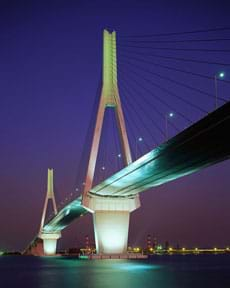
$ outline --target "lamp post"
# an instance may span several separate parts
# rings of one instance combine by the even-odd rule
[[[143,138],[142,137],[138,137],[135,141],[135,159],[137,159],[137,148],[138,142],[142,142],[143,140]]]
[[[215,109],[219,108],[218,107],[218,95],[217,80],[219,79],[223,79],[225,77],[225,73],[223,72],[219,72],[219,73],[214,75],[215,91]]]
[[[175,115],[173,114],[175,113],[171,112],[165,115],[165,136],[166,140],[165,138],[166,142],[168,138],[168,119],[173,117]]]

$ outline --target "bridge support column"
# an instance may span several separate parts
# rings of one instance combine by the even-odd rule
[[[134,198],[123,198],[101,197],[90,197],[89,195],[87,209],[93,212],[94,228],[95,239],[96,245],[96,250],[98,254],[126,254],[127,252],[128,233],[129,229],[129,224],[130,212],[131,212],[140,207],[139,194]]]
[[[44,255],[47,256],[52,256],[56,255],[57,240],[61,237],[61,233],[41,233],[39,237],[43,240],[43,245]]]

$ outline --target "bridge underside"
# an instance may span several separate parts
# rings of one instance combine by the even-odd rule
[[[230,139],[227,134],[230,130],[230,101],[212,113],[211,113],[173,138],[154,149],[134,162],[91,189],[89,195],[99,197],[129,197],[133,198],[136,194],[145,191],[149,189],[179,178],[183,176],[188,175],[219,162],[226,160],[230,158]],[[51,231],[53,232],[62,230],[75,219],[87,213],[87,211],[81,204],[81,198],[79,197],[60,211],[44,228],[47,232]]]

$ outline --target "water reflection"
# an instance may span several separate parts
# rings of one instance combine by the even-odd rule
[[[155,257],[151,260],[90,260],[82,260],[60,257],[0,257],[0,272],[1,282],[0,287],[5,288],[19,287],[46,288],[105,288],[147,288],[151,287],[162,288],[201,288],[205,287],[212,288],[217,287],[226,288],[230,287],[230,256],[221,256],[175,257]]]
[[[147,270],[153,270],[160,269],[160,266],[158,265],[153,265],[149,263],[148,265],[147,265],[143,263],[135,264],[137,263],[129,263],[125,262],[127,263],[121,263],[112,265],[112,268],[117,270],[121,270],[132,271],[136,273],[139,272],[143,272]]]

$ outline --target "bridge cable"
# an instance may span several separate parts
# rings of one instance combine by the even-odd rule
[[[165,119],[165,114],[164,114],[159,110],[156,108],[156,105],[154,105],[147,100],[146,96],[145,98],[145,94],[141,93],[137,93],[142,96],[142,99],[146,102],[148,106],[146,107],[150,107],[154,109],[158,114],[158,115],[164,119]],[[168,123],[178,132],[179,130],[172,122]],[[137,86],[143,90],[143,89],[146,90],[142,85],[138,85],[138,82],[137,82],[133,79]],[[153,96],[151,91],[147,90],[148,92],[149,93]],[[165,136],[165,134],[161,129],[161,133]],[[171,111],[171,107],[168,105],[167,105],[170,109]],[[132,87],[132,85],[129,85],[129,87]],[[192,122],[190,119],[188,122]],[[135,91],[134,87],[132,90]]]
[[[132,148],[133,152],[135,151],[135,153],[133,153],[134,157],[135,161],[137,159],[137,155],[140,154],[140,155],[144,154],[144,153],[141,148],[141,147],[145,146],[145,148],[148,152],[150,149],[149,143],[148,145],[146,141],[143,141],[143,145],[137,145],[138,141],[138,134],[143,136],[143,130],[141,126],[138,126],[141,124],[136,120],[140,119],[139,115],[137,118],[136,116],[138,115],[134,112],[136,111],[132,109],[134,107],[130,107],[127,101],[127,97],[123,97],[122,102],[123,100],[123,105],[126,109],[126,111],[127,119],[131,128],[131,122],[134,127],[134,129],[135,130],[131,129],[136,132],[133,135],[133,139],[132,143],[135,147]],[[132,115],[132,114],[132,110],[135,114],[134,118]],[[150,133],[149,135],[151,135]]]
[[[117,46],[121,47],[122,48],[132,48],[143,49],[156,50],[160,50],[177,51],[185,51],[202,52],[206,52],[225,53],[229,53],[230,51],[230,49],[215,49],[197,48],[181,48],[163,47],[158,47],[142,46],[128,45],[124,45],[118,44]]]
[[[230,63],[217,62],[213,62],[201,60],[196,59],[184,58],[169,56],[160,55],[156,54],[142,53],[134,51],[125,51],[123,50],[120,52],[122,56],[123,53],[128,53],[129,56],[130,53],[143,56],[148,56],[158,58],[173,60],[185,62],[197,63],[202,64],[216,65],[223,66],[230,66]],[[128,55],[123,55],[126,57]]]
[[[147,107],[151,107],[160,117],[165,118],[165,114],[163,113],[158,109],[157,109],[156,105],[155,105],[148,100],[150,99],[146,97],[144,93],[143,95],[143,88],[142,90],[139,84],[138,86],[136,82],[136,84],[140,90],[141,89],[142,92],[136,91],[136,89],[129,84],[129,89],[131,89],[132,90],[134,94],[138,95],[140,97],[141,95],[141,99],[146,103]],[[166,134],[160,128],[158,125],[155,125],[158,129],[162,135]],[[124,76],[126,75],[125,71],[123,69],[122,71],[123,67],[121,70],[121,74],[123,73]],[[175,130],[179,131],[179,130],[176,126],[172,128],[176,129]],[[150,98],[154,100],[154,97]],[[126,79],[125,78],[125,77],[122,78]],[[140,104],[139,104],[140,106],[142,105]],[[147,113],[144,114],[147,115]]]
[[[123,98],[127,101],[128,107],[132,108],[135,113],[135,116],[136,114],[138,118],[140,123],[141,123],[147,132],[151,137],[155,145],[158,145],[158,142],[151,132],[151,131],[148,127],[144,122],[143,119],[136,108],[135,108],[133,104],[129,99],[128,101],[129,97],[125,97],[127,98]],[[123,91],[125,91],[129,94],[125,86],[124,85],[123,83],[122,85]],[[141,109],[144,113],[146,112],[142,109]],[[139,106],[138,108],[142,108],[143,107]],[[136,98],[132,97],[132,100]],[[149,149],[149,146],[148,147]]]
[[[175,80],[171,78],[164,76],[161,75],[161,74],[148,70],[145,69],[137,65],[130,62],[123,62],[124,64],[133,66],[145,72],[158,77],[162,79],[166,80],[180,86],[184,87],[193,91],[199,92],[199,93],[207,96],[213,99],[215,98],[215,95],[209,93],[200,89],[194,87],[183,83]],[[208,111],[203,110],[203,109],[189,101],[169,91],[168,91],[172,96],[176,97],[182,101],[183,101],[204,113],[208,113]],[[221,97],[218,97],[219,100],[221,100],[226,103],[227,101],[227,100]],[[155,86],[159,86],[159,87],[161,86],[157,84],[153,82],[152,82]],[[138,76],[142,77],[144,80],[144,77],[143,76],[139,74]],[[161,89],[168,90],[162,87],[159,89]]]
[[[185,43],[208,42],[219,42],[230,41],[230,38],[219,38],[205,39],[201,38],[203,39],[191,39],[173,40],[139,40],[132,40],[126,39],[125,41],[122,39],[121,43],[170,43],[168,44],[175,43]]]
[[[209,32],[226,31],[230,31],[230,27],[220,27],[218,28],[201,29],[186,31],[181,32],[177,32],[159,33],[146,34],[140,35],[128,35],[124,36],[122,35],[119,37],[124,38],[142,38],[151,37],[166,36],[183,35],[189,34],[204,33]]]
[[[165,133],[163,131],[159,126],[156,121],[154,121],[152,117],[150,117],[149,113],[147,113],[143,107],[142,103],[137,101],[138,98],[139,100],[139,97],[133,97],[132,98],[136,103],[138,107],[140,107],[143,112],[143,115],[149,118],[154,126],[155,127],[156,127],[159,132],[165,137]],[[133,94],[134,93],[137,94],[137,92],[133,89],[130,90],[131,86],[129,84],[129,89],[128,87],[124,81],[120,81],[121,86],[129,93],[127,94]],[[158,114],[159,112],[160,111],[156,111],[156,109],[154,105],[147,100],[146,99],[144,96],[145,95],[141,95],[142,100],[144,100],[148,108],[149,106],[152,107]],[[161,113],[160,112],[160,116],[164,117],[165,116]],[[140,96],[141,93],[138,93],[139,96]],[[134,92],[132,93],[131,90],[132,90]]]
[[[133,78],[132,78],[134,82],[148,93],[152,95],[156,99],[171,110],[172,108],[168,103],[163,100],[151,91],[144,86],[142,85]],[[188,122],[191,123],[193,122],[186,116],[181,113],[176,109],[173,108],[174,111],[184,119]],[[132,70],[130,70],[131,72],[137,76],[138,76],[140,75],[136,75],[138,74]],[[148,82],[148,80],[142,77],[144,80]]]

